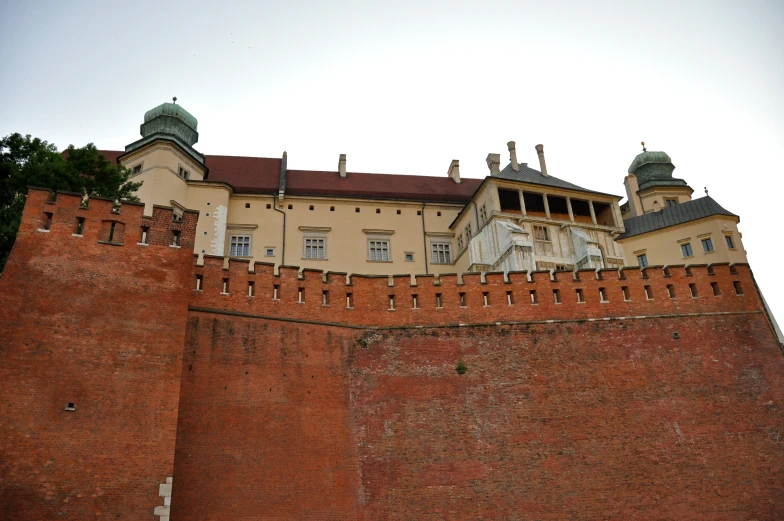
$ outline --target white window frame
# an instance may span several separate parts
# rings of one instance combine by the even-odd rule
[[[690,258],[694,256],[693,248],[691,246],[690,242],[684,242],[680,244],[680,245],[683,258]],[[685,255],[686,252],[685,249],[689,250],[690,255]]]
[[[327,260],[327,237],[324,235],[305,235],[303,238],[303,243],[302,258],[309,260]]]
[[[274,257],[275,255],[275,247],[270,247],[268,246],[264,248],[266,258],[267,257]],[[271,251],[271,255],[270,253]]]
[[[381,238],[369,237],[367,240],[367,260],[371,262],[391,262],[391,241],[387,238]]]
[[[441,241],[432,241],[430,250],[431,252],[431,264],[453,264],[453,258],[451,250],[451,242]]]
[[[415,261],[415,257],[413,252],[404,252],[404,258],[405,262],[413,262]],[[409,258],[410,255],[410,260]]]
[[[180,179],[186,180],[185,181],[189,180],[190,172],[189,170],[178,164],[178,168],[177,175]]]
[[[252,256],[252,234],[237,234],[235,235],[231,235],[229,239],[229,257],[239,257],[244,258]]]
[[[639,267],[643,269],[650,265],[649,264],[647,257],[647,252],[643,252],[636,255]],[[641,262],[641,259],[644,259],[644,262]]]
[[[703,252],[707,254],[707,253],[711,253],[716,250],[712,240],[712,237],[708,236],[709,237],[702,237],[700,238],[701,244],[703,248]],[[710,249],[709,251],[706,247],[706,242],[710,245]]]
[[[143,171],[143,162],[133,166],[131,169],[132,175],[138,175],[142,173]],[[138,168],[138,172],[136,171]]]

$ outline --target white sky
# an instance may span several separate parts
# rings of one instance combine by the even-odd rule
[[[705,185],[720,205],[741,216],[740,228],[755,276],[780,322],[784,321],[784,284],[777,265],[784,252],[780,216],[784,201],[784,2],[745,1],[495,2],[370,2],[181,2],[155,1],[0,2],[0,48],[4,49],[0,79],[0,134],[29,133],[55,143],[60,148],[93,142],[101,149],[121,149],[136,138],[145,111],[173,97],[199,120],[199,152],[214,154],[279,157],[286,147],[291,169],[336,169],[339,153],[348,153],[348,171],[445,175],[451,159],[460,159],[463,177],[485,177],[487,152],[498,152],[507,163],[506,141],[516,140],[519,160],[539,168],[534,145],[543,142],[550,174],[591,189],[624,195],[623,178],[643,139],[651,150],[664,150],[674,159],[676,177],[685,178],[699,197]]]

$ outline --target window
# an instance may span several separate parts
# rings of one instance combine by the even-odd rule
[[[463,236],[464,235],[460,234],[457,239],[458,250],[461,251],[464,249]]]
[[[383,240],[368,240],[368,261],[376,261],[387,262],[390,260],[389,251],[389,241]]]
[[[690,243],[686,243],[681,245],[682,254],[684,258],[688,258],[693,256],[693,252]]]
[[[231,236],[230,243],[230,249],[229,256],[236,257],[248,257],[252,254],[250,252],[251,240],[251,236]]]
[[[414,260],[414,254],[412,253],[405,253],[405,261],[408,262],[413,262]]]
[[[250,203],[245,203],[245,208],[248,209],[250,208]]]
[[[326,257],[325,251],[326,247],[326,238],[304,238],[304,258],[309,259],[325,259]]]
[[[548,228],[544,226],[534,226],[534,238],[537,240],[546,241],[550,241]]]
[[[706,238],[701,240],[702,246],[705,253],[709,253],[713,251],[714,251],[712,240],[711,238]]]
[[[466,244],[470,241],[472,234],[471,223],[467,224],[464,230],[466,238]]]
[[[484,223],[487,219],[487,217],[486,204],[484,204],[480,207],[479,212],[480,224]]]
[[[142,169],[142,164],[138,164],[140,165],[136,165],[133,167],[132,174],[135,175],[141,173]]]
[[[274,247],[269,247],[265,248],[265,256],[270,257],[274,257],[275,255],[275,251]]]
[[[678,204],[678,202],[677,198],[666,198],[664,199],[665,205],[665,207],[669,207],[674,206]]]
[[[725,235],[725,239],[727,246],[729,249],[733,249],[735,248],[732,236],[730,235]]]
[[[178,175],[181,179],[188,180],[189,178],[189,171],[185,170],[183,167],[179,167],[178,171]]]
[[[451,264],[451,245],[448,243],[431,243],[432,255],[432,264]]]
[[[646,254],[642,254],[637,256],[638,264],[641,268],[645,269],[648,265],[647,255]]]

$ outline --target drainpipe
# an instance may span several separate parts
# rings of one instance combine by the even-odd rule
[[[283,215],[283,226],[282,247],[282,251],[281,264],[285,266],[285,256],[286,234],[286,213],[281,210],[277,209],[277,196],[273,194],[273,209]]]
[[[425,208],[426,204],[423,200],[421,213],[422,221],[423,243],[424,249],[424,253],[425,275],[429,274],[427,256],[428,251],[427,246],[426,234],[425,227]]]

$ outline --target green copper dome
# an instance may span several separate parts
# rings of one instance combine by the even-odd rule
[[[665,152],[659,151],[644,151],[635,157],[628,170],[628,174],[634,174],[639,167],[649,164],[671,164],[672,162],[670,157]]]
[[[146,112],[144,116],[144,122],[147,123],[160,116],[171,116],[179,119],[195,131],[197,128],[198,123],[197,119],[188,112],[181,106],[174,103],[164,103]]]

